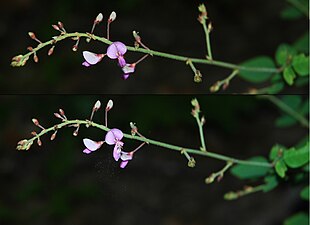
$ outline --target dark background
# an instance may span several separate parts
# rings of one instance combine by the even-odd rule
[[[77,53],[71,51],[74,42],[70,40],[64,41],[57,45],[52,56],[47,57],[48,48],[41,50],[38,54],[40,63],[36,64],[30,59],[24,68],[10,68],[10,61],[13,56],[26,53],[26,47],[37,44],[26,35],[30,31],[35,32],[38,38],[45,41],[58,34],[51,26],[59,21],[63,22],[68,32],[76,31],[89,32],[93,21],[99,12],[104,13],[105,22],[111,11],[117,11],[117,20],[111,25],[111,40],[120,40],[129,45],[133,44],[132,30],[139,31],[144,41],[151,49],[188,56],[199,57],[203,58],[205,54],[205,42],[203,30],[197,20],[198,12],[197,7],[202,1],[154,1],[131,0],[99,1],[82,0],[78,1],[16,0],[14,1],[1,1],[0,26],[1,64],[0,89],[2,94],[35,93],[61,93],[87,94],[110,93],[121,94],[144,93],[208,93],[209,87],[218,80],[225,78],[231,71],[206,65],[197,65],[203,75],[203,83],[198,84],[193,82],[193,74],[189,67],[181,62],[155,57],[150,57],[138,66],[135,73],[126,81],[120,80],[121,72],[115,61],[105,59],[99,64],[90,68],[86,68],[80,65],[83,61],[82,50],[88,50],[98,52],[105,52],[107,46],[96,42],[87,43],[83,40]],[[280,13],[288,4],[283,0],[264,1],[226,0],[206,1],[207,8],[214,27],[211,37],[214,58],[237,64],[247,59],[261,55],[273,56],[277,46],[281,43],[293,43],[308,30],[308,20],[304,18],[292,21],[280,19]],[[236,78],[231,82],[231,86],[226,93],[243,92],[247,91],[255,85]],[[308,88],[292,88],[286,87],[283,93],[308,93]],[[130,63],[140,58],[140,54],[130,52],[125,55]],[[102,22],[94,32],[99,35],[105,35],[106,25]],[[255,86],[263,87],[269,84]]]
[[[88,119],[93,105],[99,98],[104,106],[109,99],[113,99],[115,105],[109,114],[109,126],[118,128],[126,133],[130,133],[129,122],[136,122],[140,132],[148,138],[187,147],[198,148],[200,143],[196,121],[190,114],[191,108],[190,100],[195,96],[132,96],[67,96],[63,95],[49,96],[4,96],[0,96],[1,108],[0,113],[1,123],[0,136],[1,140],[0,171],[1,178],[0,193],[0,224],[62,225],[97,224],[108,224],[193,225],[211,224],[266,225],[282,224],[283,220],[296,212],[307,210],[308,203],[299,199],[299,193],[303,186],[295,186],[286,181],[276,189],[268,193],[258,193],[233,201],[224,201],[223,196],[226,192],[242,189],[244,185],[258,185],[263,181],[251,182],[241,181],[227,173],[221,182],[208,185],[203,180],[212,173],[222,168],[225,163],[217,160],[195,156],[197,163],[196,168],[188,168],[186,159],[180,153],[154,146],[144,146],[123,171],[112,157],[112,146],[106,146],[90,155],[82,154],[83,144],[82,139],[87,137],[96,140],[103,140],[105,133],[97,129],[81,127],[78,138],[72,136],[73,128],[60,129],[54,141],[49,141],[49,135],[42,138],[43,146],[39,148],[35,143],[29,151],[15,151],[16,144],[19,140],[31,137],[30,132],[40,130],[32,124],[31,119],[36,117],[44,127],[50,127],[60,121],[52,115],[61,107],[69,119]],[[243,159],[258,155],[268,156],[270,148],[277,142],[288,147],[296,144],[307,134],[307,130],[297,125],[290,128],[275,128],[274,123],[276,118],[281,115],[280,110],[268,101],[249,96],[198,96],[202,111],[206,118],[206,124],[204,128],[207,146],[211,151]],[[104,110],[95,114],[94,122],[104,123]],[[124,139],[128,152],[139,144]]]

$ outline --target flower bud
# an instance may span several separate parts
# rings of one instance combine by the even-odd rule
[[[32,32],[28,32],[28,34],[30,38],[35,40],[36,38],[35,34]]]
[[[108,20],[110,23],[114,21],[116,18],[116,13],[113,11],[110,15]]]
[[[33,118],[32,121],[37,127],[39,125],[39,121],[37,119]]]
[[[95,23],[100,23],[103,19],[103,14],[101,13],[99,13],[96,18],[95,21]]]
[[[108,110],[112,109],[113,105],[113,101],[111,100],[109,100],[106,106],[106,111],[110,111]]]
[[[60,28],[56,25],[52,25],[52,26],[55,30],[60,31]]]
[[[93,108],[93,111],[95,111],[99,110],[101,106],[101,102],[98,100],[97,100]]]
[[[52,46],[49,50],[48,52],[48,56],[52,55],[54,50],[54,47],[56,46]]]
[[[37,55],[35,54],[34,53],[33,59],[35,63],[38,63],[39,59]]]

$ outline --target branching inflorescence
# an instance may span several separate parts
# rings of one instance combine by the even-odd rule
[[[203,4],[198,7],[199,11],[198,21],[201,23],[205,34],[206,46],[206,54],[205,58],[197,58],[166,53],[152,50],[143,43],[140,35],[135,31],[133,31],[134,42],[134,46],[127,46],[120,41],[110,41],[110,25],[116,18],[116,13],[112,11],[107,22],[107,29],[106,37],[101,37],[94,34],[95,27],[104,20],[102,13],[98,14],[93,23],[90,33],[77,32],[69,33],[66,31],[62,22],[52,26],[55,30],[59,32],[59,35],[55,36],[50,40],[45,42],[40,41],[32,31],[28,33],[31,38],[39,44],[35,47],[28,47],[29,52],[24,55],[18,55],[13,57],[11,65],[17,67],[24,66],[31,56],[35,62],[39,62],[38,51],[47,46],[51,46],[48,51],[48,55],[52,55],[57,43],[68,38],[76,41],[72,48],[73,51],[77,51],[80,39],[85,38],[87,42],[94,40],[101,42],[108,45],[107,51],[104,53],[95,53],[87,51],[83,51],[83,54],[85,61],[81,64],[87,67],[97,64],[106,56],[111,59],[116,59],[123,72],[123,78],[127,79],[135,70],[136,65],[145,59],[148,55],[161,57],[179,61],[186,63],[194,73],[194,82],[202,82],[202,73],[196,68],[195,64],[207,64],[225,68],[232,70],[232,71],[226,79],[217,82],[209,88],[211,92],[215,92],[222,88],[223,90],[227,88],[232,78],[244,71],[251,72],[256,72],[255,76],[264,75],[261,77],[268,77],[272,74],[278,74],[283,68],[275,68],[272,64],[256,66],[238,65],[217,60],[214,59],[211,48],[210,34],[213,28],[207,13],[206,7]],[[127,63],[124,56],[127,51],[143,53],[144,54],[140,59],[133,63]]]
[[[66,117],[63,109],[59,109],[59,112],[53,114],[55,117],[61,120],[61,122],[48,128],[43,127],[40,123],[38,119],[32,119],[32,123],[40,129],[40,133],[34,131],[30,133],[34,136],[32,138],[19,141],[17,147],[18,150],[29,150],[35,141],[40,147],[42,144],[41,137],[48,133],[52,133],[50,140],[54,140],[58,131],[62,128],[67,127],[74,127],[73,136],[78,136],[78,133],[81,126],[85,126],[87,128],[94,127],[106,132],[104,140],[96,141],[84,137],[83,142],[85,146],[83,153],[88,154],[92,153],[100,148],[105,144],[114,146],[113,155],[115,161],[122,161],[119,167],[124,168],[138,150],[146,144],[159,146],[168,149],[178,151],[185,156],[188,161],[188,167],[195,167],[195,159],[190,154],[195,155],[199,155],[216,159],[223,161],[226,161],[226,166],[220,171],[211,175],[205,182],[210,183],[217,177],[219,181],[223,176],[225,171],[227,171],[232,165],[237,164],[261,167],[269,168],[273,167],[272,163],[255,161],[241,160],[215,153],[208,151],[206,146],[202,128],[205,122],[205,118],[200,116],[200,107],[197,99],[193,99],[192,102],[193,108],[191,114],[196,119],[199,129],[201,144],[200,149],[194,149],[173,145],[159,141],[157,141],[147,138],[140,133],[135,123],[130,122],[131,133],[129,134],[123,133],[120,129],[116,128],[109,129],[108,124],[108,112],[113,108],[113,101],[109,100],[105,109],[105,121],[104,125],[94,122],[93,119],[94,113],[101,108],[101,102],[98,100],[94,105],[92,109],[91,115],[89,120],[71,120]],[[142,143],[137,148],[131,151],[123,151],[124,147],[123,139],[130,139],[138,141]]]
[[[62,121],[48,128],[41,125],[38,119],[32,119],[33,124],[40,129],[39,133],[35,131],[31,132],[32,138],[19,141],[17,145],[17,150],[29,150],[36,141],[40,147],[42,144],[41,137],[51,132],[50,140],[54,140],[60,129],[65,127],[74,128],[73,132],[73,136],[78,136],[81,127],[91,128],[90,127],[96,128],[105,133],[104,138],[98,141],[87,138],[83,138],[84,149],[81,151],[85,154],[91,154],[100,148],[104,148],[105,144],[113,146],[113,152],[112,156],[115,161],[120,161],[120,167],[125,168],[134,155],[143,147],[153,145],[169,150],[173,150],[184,155],[188,162],[188,167],[195,167],[196,162],[193,156],[202,156],[219,160],[225,162],[223,168],[216,172],[211,173],[204,181],[208,184],[222,180],[225,174],[228,170],[233,175],[240,179],[253,179],[264,178],[264,181],[257,186],[246,186],[241,190],[225,194],[224,198],[228,200],[236,199],[242,196],[260,191],[267,192],[275,188],[279,184],[278,179],[287,177],[286,172],[289,168],[301,168],[308,163],[309,143],[304,141],[297,147],[292,147],[288,149],[281,145],[277,144],[272,147],[269,154],[269,160],[262,156],[257,156],[244,160],[238,159],[210,151],[207,147],[203,127],[206,121],[205,117],[201,115],[201,111],[199,103],[197,99],[193,99],[191,103],[193,107],[191,113],[197,123],[200,141],[200,147],[196,148],[190,148],[166,143],[148,138],[141,134],[135,123],[130,122],[130,133],[124,133],[120,128],[109,128],[108,123],[108,114],[114,105],[111,99],[106,103],[104,124],[97,123],[93,121],[94,115],[101,107],[101,102],[98,100],[92,107],[90,118],[85,120],[76,119],[72,120],[67,118],[63,109],[59,109],[59,112],[54,113],[55,117]],[[135,149],[131,150],[126,149],[125,140],[127,139],[136,141],[140,143]],[[298,120],[299,116],[294,119]]]

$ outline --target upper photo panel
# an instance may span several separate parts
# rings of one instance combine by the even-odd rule
[[[1,79],[0,86],[1,94],[233,94],[308,94],[309,82],[309,0],[290,0],[256,1],[234,0],[186,1],[174,0],[166,1],[118,0],[68,1],[24,0],[2,2],[1,7],[0,33],[1,43]]]

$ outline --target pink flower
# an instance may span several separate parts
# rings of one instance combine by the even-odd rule
[[[122,131],[116,128],[112,128],[114,129],[109,130],[106,135],[105,138],[105,142],[109,145],[114,145],[113,156],[116,162],[117,161],[118,161],[121,155],[121,151],[124,144],[121,140],[123,138],[123,134]]]
[[[94,65],[101,61],[104,56],[104,54],[98,54],[87,51],[83,51],[83,56],[85,60],[82,64],[83,65],[87,67],[90,67],[88,66]]]
[[[83,151],[83,153],[88,154],[93,153],[91,152],[95,151],[101,147],[104,142],[102,141],[97,142],[87,138],[86,138],[82,140],[84,141],[83,142],[86,147]]]
[[[107,56],[111,59],[118,59],[119,66],[123,68],[126,64],[126,62],[124,58],[124,55],[127,51],[127,47],[122,42],[116,41],[117,42],[113,42],[107,49]]]
[[[114,145],[113,156],[115,160],[115,161],[119,161],[120,158],[122,161],[120,165],[121,168],[125,168],[129,161],[130,160],[132,160],[134,152],[126,152],[122,151],[122,150],[124,143],[120,140],[123,138],[123,134],[122,131],[116,128],[114,128],[107,132],[107,133],[105,137],[105,142],[110,145]]]

